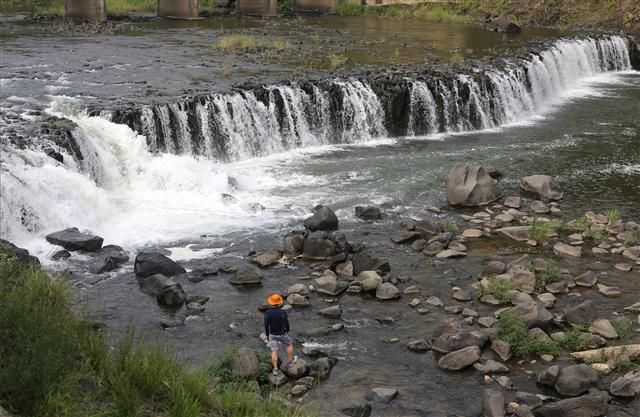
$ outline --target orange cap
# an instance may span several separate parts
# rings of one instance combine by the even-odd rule
[[[284,301],[281,295],[275,293],[270,295],[269,295],[267,299],[268,303],[272,306],[277,306],[283,304]]]

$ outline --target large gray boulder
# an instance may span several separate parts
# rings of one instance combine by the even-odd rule
[[[505,413],[505,399],[504,394],[500,391],[490,389],[486,389],[483,394],[483,405],[484,417],[504,417]]]
[[[398,288],[389,282],[385,282],[378,286],[376,290],[376,298],[379,300],[391,300],[400,297],[400,292]]]
[[[538,301],[531,302],[526,302],[518,305],[510,309],[510,312],[521,319],[527,327],[531,328],[536,327],[545,327],[548,323],[554,319],[553,314],[547,310],[542,302]]]
[[[253,266],[247,266],[236,271],[233,277],[228,282],[234,285],[256,285],[261,284],[264,274],[257,268]]]
[[[599,380],[599,376],[598,371],[586,364],[579,364],[577,365],[571,365],[560,369],[558,376],[555,383],[555,387],[558,392],[564,396],[579,396],[598,384]]]
[[[323,233],[311,233],[305,240],[303,246],[303,256],[308,259],[319,260],[325,260],[334,254],[336,250],[336,244],[328,236]]]
[[[241,347],[235,352],[233,365],[232,369],[232,373],[243,378],[254,378],[258,376],[260,371],[260,366],[257,354],[253,349],[246,347]]]
[[[314,361],[309,364],[310,371],[309,372],[310,375],[317,378],[321,380],[328,378],[333,368],[337,362],[337,359],[332,358],[328,357],[324,357]]]
[[[449,332],[439,335],[433,339],[432,348],[435,351],[442,353],[447,353],[462,349],[470,346],[483,347],[488,341],[488,335],[478,331],[471,332],[465,329],[460,328],[453,333],[449,333]]]
[[[379,258],[370,253],[365,251],[354,254],[352,260],[353,270],[353,274],[357,276],[359,274],[364,271],[374,271],[389,272],[391,269],[389,263],[386,259]]]
[[[520,187],[525,190],[536,194],[545,202],[560,200],[563,196],[560,187],[552,177],[547,175],[533,175],[522,178],[521,181]]]
[[[327,295],[333,297],[338,296],[348,288],[348,284],[344,282],[338,280],[336,276],[331,274],[327,274],[313,280],[314,285],[317,293],[323,295]]]
[[[447,354],[440,358],[438,365],[445,370],[459,370],[471,365],[479,360],[481,351],[479,347],[475,346],[470,346]]]
[[[363,291],[373,291],[377,289],[379,285],[383,284],[383,280],[376,271],[363,271],[356,277],[355,282],[359,284]]]
[[[610,393],[616,396],[623,397],[633,397],[640,394],[640,368],[630,372],[612,382],[609,389]]]
[[[287,375],[289,377],[293,379],[298,379],[306,376],[309,372],[309,366],[304,359],[299,359],[294,362],[284,366],[283,370]]]
[[[595,320],[597,315],[597,311],[595,303],[591,300],[587,300],[574,307],[567,310],[564,316],[564,320],[568,323],[573,326],[581,325],[585,325],[590,323]]]
[[[116,269],[129,260],[129,256],[123,251],[114,250],[112,251],[106,251],[97,257],[94,262],[89,268],[89,272],[96,274],[99,274],[111,271]]]
[[[181,266],[169,258],[162,254],[157,252],[139,252],[136,257],[134,264],[134,271],[137,276],[142,277],[148,277],[152,275],[159,274],[167,276],[172,276],[186,273],[186,270]]]
[[[291,234],[284,237],[283,246],[283,250],[284,256],[291,258],[296,257],[302,254],[303,250],[304,240],[305,240],[303,234]]]
[[[597,417],[604,416],[607,412],[609,399],[606,392],[595,392],[575,398],[566,399],[546,404],[539,407],[534,410],[534,415],[538,417]]]
[[[175,307],[183,304],[186,297],[181,285],[161,274],[156,274],[151,276],[144,278],[139,282],[142,290],[149,295],[156,297],[157,301],[162,304]]]
[[[375,206],[355,206],[355,216],[363,220],[378,220],[382,218],[382,214],[380,208]]]
[[[450,205],[469,206],[477,206],[490,203],[498,198],[499,194],[499,188],[496,181],[487,174],[484,167],[458,163],[454,167],[449,173],[445,180],[447,199]]]
[[[333,231],[338,230],[339,224],[338,218],[332,210],[327,206],[320,205],[315,209],[315,213],[304,221],[304,227],[312,232],[317,231]]]
[[[5,257],[9,258],[13,258],[20,262],[28,265],[39,266],[40,262],[38,258],[32,255],[30,255],[28,250],[16,246],[12,243],[6,240],[0,239],[0,254]]]
[[[83,233],[78,230],[78,228],[73,227],[49,234],[45,237],[48,242],[62,247],[68,250],[73,251],[81,250],[84,251],[96,251],[102,247],[103,239],[101,237]]]

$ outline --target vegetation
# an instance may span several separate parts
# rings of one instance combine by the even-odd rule
[[[459,229],[456,223],[452,221],[448,220],[444,223],[443,227],[444,231],[448,233],[455,234],[459,231]]]
[[[0,13],[27,12],[42,14],[64,14],[64,0],[2,0],[0,3]],[[157,11],[157,0],[106,0],[107,12],[112,15],[118,15],[128,13],[152,13]],[[198,6],[200,11],[213,11],[217,9],[214,0],[198,0]]]
[[[241,34],[236,34],[219,38],[215,43],[215,47],[219,50],[229,53],[237,53],[249,51],[271,50],[278,51],[284,51],[289,45],[283,40],[258,39],[252,36]]]
[[[611,323],[615,330],[618,335],[619,340],[622,345],[627,344],[631,339],[633,335],[633,329],[629,322],[621,320],[612,320]]]
[[[481,297],[485,295],[492,295],[502,303],[508,303],[511,299],[511,292],[517,289],[517,284],[511,279],[502,278],[496,277],[488,277],[488,286],[485,288],[481,286],[479,288],[480,293],[479,296]]]
[[[560,220],[555,219],[553,220],[545,221],[537,219],[534,219],[530,226],[529,233],[528,233],[530,238],[539,242],[545,241],[549,239],[549,235],[553,233],[558,233],[566,230],[567,226]]]
[[[618,209],[614,208],[610,210],[608,210],[606,214],[609,222],[612,223],[616,222],[617,221],[620,219],[620,213]]]
[[[634,230],[626,231],[624,234],[626,235],[624,241],[624,246],[627,247],[639,246],[640,244],[640,230],[636,229]]]
[[[509,311],[507,311],[501,314],[497,324],[498,328],[498,338],[511,344],[511,351],[514,356],[523,357],[532,354],[541,355],[546,354],[556,356],[560,355],[557,343],[552,340],[546,340],[532,336],[527,327],[521,319]]]
[[[565,331],[564,336],[557,341],[558,345],[559,345],[568,350],[575,351],[579,351],[583,350],[587,348],[587,344],[586,340],[581,338],[580,336],[585,330],[583,326],[579,325],[571,328],[566,333]]]
[[[272,396],[264,397],[249,383],[236,378],[221,378],[222,375],[231,375],[231,350],[212,367],[204,366],[193,371],[176,355],[160,347],[147,346],[143,341],[134,342],[134,333],[130,330],[110,349],[103,336],[89,321],[78,319],[70,307],[69,292],[63,280],[50,278],[39,268],[26,266],[4,256],[0,256],[0,389],[0,404],[15,416],[69,417],[82,415],[90,417],[143,416],[192,417],[211,415],[230,417],[281,417],[302,416],[298,412],[285,406]],[[261,359],[263,376],[269,371],[268,358],[264,355]]]
[[[536,278],[535,291],[538,293],[542,293],[546,292],[546,285],[556,282],[560,281],[562,278],[562,273],[560,269],[554,261],[547,261],[544,269]]]
[[[342,16],[372,16],[384,18],[392,18],[403,19],[412,18],[432,22],[449,22],[468,23],[477,19],[453,8],[441,5],[423,4],[418,6],[397,4],[374,6],[363,6],[358,3],[340,3],[334,9],[335,13]]]

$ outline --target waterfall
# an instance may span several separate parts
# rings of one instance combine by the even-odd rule
[[[427,84],[421,81],[413,81],[410,93],[410,109],[407,133],[410,136],[437,132],[439,128],[436,110],[436,102]]]

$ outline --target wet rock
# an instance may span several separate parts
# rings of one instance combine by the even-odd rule
[[[482,273],[481,274],[482,277],[490,277],[504,273],[506,269],[506,265],[503,262],[499,261],[490,261],[485,267]]]
[[[563,255],[580,258],[581,256],[582,248],[578,246],[573,246],[558,242],[553,247],[554,252],[559,255]]]
[[[426,218],[415,222],[415,230],[419,231],[427,236],[434,235],[438,235],[443,233],[444,231],[443,225],[435,219]]]
[[[490,359],[481,364],[479,363],[474,363],[474,368],[480,372],[487,374],[506,373],[510,371],[508,367],[501,363]]]
[[[279,372],[277,373],[279,374],[275,375],[273,373],[269,373],[268,377],[267,378],[270,384],[271,385],[275,387],[279,387],[283,385],[287,382],[287,378],[285,374],[283,372]]]
[[[391,239],[394,243],[399,244],[410,243],[414,241],[422,236],[420,233],[413,231],[402,231],[392,236]]]
[[[537,376],[537,383],[542,385],[551,386],[555,386],[556,381],[558,377],[560,369],[558,365],[555,365],[548,368]]]
[[[237,285],[256,285],[261,284],[264,274],[257,268],[253,266],[247,266],[238,270],[237,270],[233,276],[229,281],[230,284]]]
[[[499,189],[496,181],[488,175],[483,167],[459,163],[451,170],[445,180],[445,185],[447,197],[447,201],[452,205],[471,206],[477,206],[486,204],[497,199],[499,194]]]
[[[507,237],[517,241],[526,241],[530,240],[529,235],[530,226],[511,226],[509,227],[505,227],[497,229],[496,231],[501,234]]]
[[[386,259],[378,258],[367,252],[361,252],[354,255],[352,259],[353,267],[353,271],[354,275],[357,275],[364,271],[373,271],[390,272],[391,269],[389,263]]]
[[[353,275],[353,265],[351,261],[349,261],[337,265],[335,269],[336,273],[345,277],[352,277]]]
[[[477,361],[480,357],[480,348],[476,346],[469,346],[462,349],[446,354],[438,361],[438,365],[445,370],[459,370],[471,365]]]
[[[185,318],[183,317],[175,317],[171,318],[166,318],[161,320],[159,324],[162,329],[169,329],[179,327],[184,325]]]
[[[186,270],[181,266],[169,258],[162,254],[157,252],[139,252],[136,257],[134,264],[134,271],[137,276],[142,277],[148,277],[157,274],[161,274],[169,277],[186,273]]]
[[[340,319],[342,316],[342,309],[340,305],[332,305],[334,306],[327,307],[318,311],[319,315],[324,317],[336,319]]]
[[[268,250],[266,251],[260,252],[250,257],[249,260],[261,268],[267,268],[272,265],[278,262],[282,256],[282,252],[278,250]]]
[[[68,259],[71,255],[72,254],[68,251],[64,249],[58,251],[52,255],[51,259],[54,260]]]
[[[503,204],[504,206],[515,209],[519,209],[521,207],[522,201],[521,203],[521,198],[517,196],[508,196],[504,198]]]
[[[438,258],[449,258],[462,257],[466,256],[466,253],[450,249],[446,249],[446,250],[440,252],[436,254],[437,259]]]
[[[598,285],[597,283],[598,292],[608,297],[616,297],[620,296],[622,292],[621,292],[620,288],[616,287],[610,287],[599,283]]]
[[[380,300],[390,300],[398,298],[400,296],[400,292],[398,288],[392,284],[387,282],[388,283],[383,283],[378,286],[376,290],[376,298]]]
[[[315,213],[304,221],[304,227],[312,232],[320,230],[321,231],[333,231],[338,230],[339,226],[339,222],[337,217],[333,211],[327,206],[323,206],[321,205],[315,209]]]
[[[423,339],[413,339],[415,340],[411,340],[407,343],[407,347],[410,351],[418,353],[424,353],[430,350],[431,350],[431,345],[427,340]]]
[[[291,306],[296,307],[305,307],[309,305],[310,303],[307,297],[304,296],[300,294],[294,293],[293,294],[289,294],[287,297],[287,301]]]
[[[321,380],[328,378],[330,374],[332,369],[338,361],[332,358],[327,357],[323,357],[314,361],[309,364],[310,370],[310,375],[317,378]]]
[[[357,276],[354,282],[359,284],[363,291],[373,291],[377,289],[379,285],[381,285],[383,281],[381,277],[379,276],[377,272],[373,271],[363,271]]]
[[[297,257],[303,253],[304,240],[304,236],[300,234],[293,234],[291,235],[285,236],[283,243],[283,248],[284,256],[291,258]]]
[[[444,251],[445,247],[443,243],[441,242],[436,242],[438,241],[434,242],[428,243],[423,251],[423,254],[427,256],[434,256],[443,251]]]
[[[444,323],[436,329],[432,335],[433,344],[432,349],[437,352],[442,353],[447,353],[459,350],[463,348],[471,346],[482,347],[488,342],[488,336],[482,332],[476,331],[471,332],[463,328],[458,324],[451,327],[451,321]]]
[[[611,323],[608,319],[595,319],[592,323],[588,330],[590,332],[595,333],[605,338],[610,339],[614,339],[618,337],[618,334],[615,329]]]
[[[94,262],[89,268],[89,272],[95,274],[99,274],[111,271],[116,269],[129,260],[129,256],[122,252],[113,252],[111,253],[106,253],[98,256]]]
[[[341,409],[342,413],[350,417],[371,417],[372,408],[370,404],[366,403],[361,403],[359,404],[353,404],[348,406]]]
[[[283,370],[288,377],[294,379],[298,379],[306,376],[309,372],[310,367],[304,359],[299,358],[299,359],[292,363],[284,367]]]
[[[543,403],[542,399],[538,395],[526,392],[518,391],[515,396],[515,400],[521,404],[525,404],[532,409],[534,409],[542,405]]]
[[[573,326],[589,324],[596,318],[597,312],[595,303],[591,300],[587,300],[572,308],[567,311],[564,316],[564,320],[568,323]]]
[[[561,200],[563,196],[559,186],[553,178],[547,175],[531,175],[533,176],[528,176],[521,179],[520,187],[525,190],[537,194],[544,202],[553,201]]]
[[[156,274],[140,280],[140,288],[146,293],[157,298],[158,302],[168,306],[179,306],[183,304],[185,300],[185,294],[180,284],[161,274]]]
[[[397,388],[380,387],[376,387],[371,390],[373,394],[373,398],[378,401],[388,404],[398,396],[399,392]]]
[[[510,309],[511,313],[520,318],[527,327],[545,327],[555,317],[545,308],[543,303],[539,301],[520,304]]]
[[[618,263],[614,265],[614,267],[615,269],[621,272],[630,272],[633,268],[633,266],[631,264],[627,263]]]
[[[317,293],[334,297],[339,295],[347,289],[348,284],[339,281],[335,275],[324,275],[320,277],[313,280],[314,285]]]
[[[452,290],[452,298],[459,301],[469,301],[473,299],[473,295],[472,295],[471,291],[457,287],[453,287]]]
[[[411,248],[416,251],[422,251],[425,249],[426,245],[426,240],[422,239],[418,239],[411,244]]]
[[[327,259],[336,252],[336,244],[323,233],[313,233],[305,239],[303,246],[303,256],[308,259],[321,260]]]
[[[582,394],[591,388],[597,385],[599,381],[599,375],[597,371],[591,367],[585,364],[580,364],[578,365],[571,365],[560,369],[558,376],[555,383],[555,387],[556,391],[564,396],[577,396]]]
[[[568,282],[565,280],[561,280],[545,285],[545,289],[548,293],[555,294],[566,293],[569,291]]]
[[[633,397],[640,394],[640,368],[630,372],[621,377],[618,378],[611,383],[609,390],[611,394],[620,397]]]
[[[23,248],[19,248],[10,242],[2,239],[0,239],[0,253],[3,257],[12,258],[16,259],[19,262],[28,265],[39,266],[40,262],[38,258],[34,256],[29,254],[29,251]]]
[[[287,294],[291,295],[292,294],[298,294],[305,297],[309,295],[309,289],[306,285],[299,283],[291,285],[287,289]]]
[[[546,404],[534,410],[536,417],[597,417],[604,416],[607,412],[609,399],[607,394],[603,392],[592,393],[575,398],[566,399]]]
[[[497,32],[514,33],[519,33],[523,30],[518,24],[511,20],[504,17],[500,17],[493,20],[486,26],[486,30],[491,31]]]
[[[365,206],[367,207],[360,206],[356,206],[355,209],[355,216],[363,220],[379,220],[382,218],[382,214],[380,208],[375,206]]]
[[[598,280],[597,275],[592,271],[587,271],[574,279],[575,284],[579,286],[586,287],[592,287],[597,284]]]
[[[81,250],[84,251],[96,251],[102,247],[103,240],[101,237],[88,234],[82,233],[77,228],[73,227],[49,234],[45,237],[48,242],[62,247],[68,250],[73,251]]]
[[[511,355],[511,344],[503,340],[499,339],[494,339],[491,344],[491,348],[498,356],[501,360],[506,361],[510,359]]]
[[[246,347],[241,347],[235,352],[233,366],[232,370],[233,374],[248,379],[258,377],[260,370],[260,364],[256,353],[253,349]]]
[[[505,414],[505,399],[504,394],[500,391],[488,389],[483,392],[483,405],[484,417],[503,417]]]

